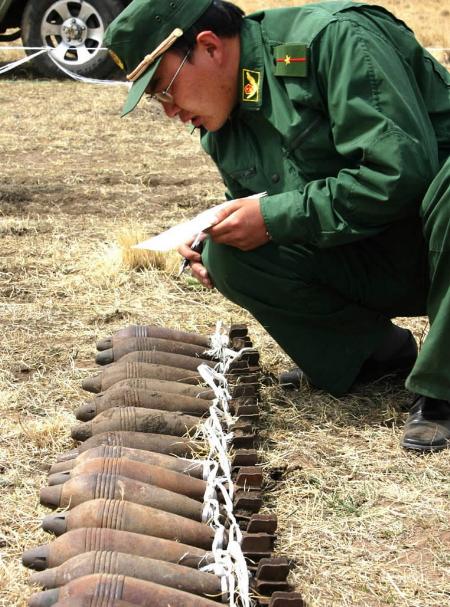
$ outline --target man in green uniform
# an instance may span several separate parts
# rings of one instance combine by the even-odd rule
[[[409,373],[405,386],[415,395],[402,440],[404,447],[428,452],[449,446],[450,432],[450,289],[450,75],[416,41],[411,31],[384,9],[355,2],[336,1],[259,12],[244,18],[239,8],[220,0],[134,0],[109,28],[104,41],[133,84],[123,113],[131,112],[145,91],[161,102],[167,115],[200,128],[203,147],[217,164],[232,202],[220,213],[200,255],[187,245],[180,250],[190,260],[193,273],[206,287],[214,285],[231,300],[248,309],[300,367],[281,379],[294,384],[304,375],[314,385],[340,396],[357,381],[373,379],[387,373]],[[425,315],[430,316],[430,332],[419,355],[411,334],[390,322],[393,317]],[[268,196],[243,199],[266,190]]]

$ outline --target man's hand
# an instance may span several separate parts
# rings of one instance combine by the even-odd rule
[[[208,274],[207,270],[202,263],[201,254],[191,249],[191,246],[194,240],[193,238],[191,241],[185,244],[181,245],[178,249],[179,254],[190,261],[190,265],[192,276],[198,280],[204,287],[211,289],[213,288],[213,284]],[[206,239],[206,234],[204,234],[202,240]]]
[[[214,242],[233,246],[244,251],[249,251],[265,244],[270,240],[260,209],[260,203],[259,199],[253,198],[237,199],[217,212],[217,217],[218,221],[210,228],[207,231]]]

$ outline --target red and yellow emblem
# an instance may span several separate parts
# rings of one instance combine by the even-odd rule
[[[243,79],[242,100],[248,102],[259,102],[259,96],[261,73],[258,71],[253,70],[243,69],[242,75]]]

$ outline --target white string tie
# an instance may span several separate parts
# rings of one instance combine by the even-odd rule
[[[234,485],[231,475],[231,464],[228,454],[228,448],[233,438],[233,433],[229,430],[238,419],[230,414],[229,402],[231,398],[224,370],[241,354],[227,348],[228,340],[221,330],[221,323],[217,323],[215,335],[211,339],[212,349],[207,353],[216,357],[220,355],[220,367],[215,369],[205,365],[198,365],[198,371],[205,383],[213,390],[215,397],[209,409],[209,416],[199,427],[198,434],[209,444],[209,454],[206,461],[209,462],[209,473],[206,483],[202,521],[210,524],[215,530],[212,548],[214,562],[201,567],[202,571],[210,572],[220,576],[223,599],[231,607],[253,607],[254,603],[250,597],[249,574],[246,562],[241,547],[242,533],[235,518],[233,501]],[[227,531],[223,523],[225,517],[229,526]]]

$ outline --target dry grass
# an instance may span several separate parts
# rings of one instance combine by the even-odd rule
[[[33,80],[27,69],[2,82],[0,100],[2,105],[0,199],[0,319],[2,339],[0,374],[0,494],[0,607],[23,607],[31,591],[26,582],[29,573],[19,565],[22,550],[49,540],[39,526],[46,511],[38,505],[38,488],[45,483],[46,467],[58,453],[70,447],[69,428],[74,422],[71,412],[86,398],[79,387],[82,378],[92,373],[95,340],[129,323],[151,323],[208,333],[217,319],[248,322],[267,369],[276,372],[289,362],[253,319],[217,294],[203,289],[186,277],[174,278],[172,261],[161,270],[150,259],[130,259],[130,243],[153,234],[222,199],[222,187],[215,168],[201,153],[196,137],[162,117],[160,110],[144,105],[127,120],[117,116],[123,99],[122,90],[93,88],[75,83]],[[263,409],[264,454],[268,476],[267,507],[278,511],[280,523],[279,550],[294,560],[293,581],[312,607],[381,607],[387,605],[411,607],[442,607],[449,602],[449,451],[424,458],[401,452],[398,441],[409,397],[400,385],[384,382],[340,401],[305,388],[287,396],[275,388],[266,388]],[[441,4],[429,0],[426,4],[400,2],[388,4],[416,28],[425,44],[450,46]],[[400,323],[413,329],[418,339],[426,332],[426,319],[400,319]],[[250,10],[267,4],[249,0],[241,4]]]

